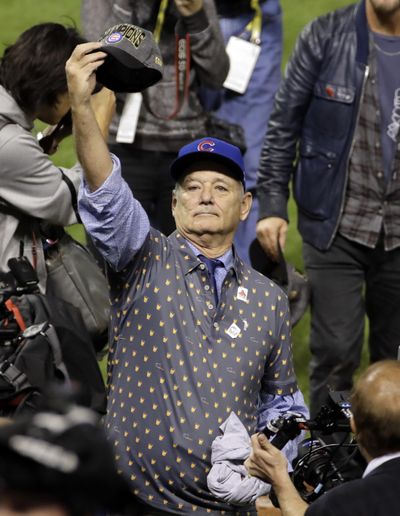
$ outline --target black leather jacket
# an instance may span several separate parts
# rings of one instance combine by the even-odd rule
[[[317,18],[302,31],[288,66],[286,76],[277,94],[261,156],[257,192],[260,204],[259,219],[274,216],[288,220],[287,207],[290,180],[293,174],[293,192],[298,208],[298,224],[303,240],[320,249],[327,249],[335,236],[343,209],[348,173],[348,164],[364,86],[368,73],[368,47],[369,35],[365,9],[365,0],[361,2]]]

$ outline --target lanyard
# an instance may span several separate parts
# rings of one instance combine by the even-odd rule
[[[176,81],[175,96],[176,96],[174,110],[168,115],[162,115],[155,112],[150,105],[145,91],[143,91],[143,101],[148,111],[156,118],[168,121],[174,119],[179,113],[183,105],[187,100],[189,95],[190,79],[190,37],[188,33],[184,37],[176,35],[175,64],[175,73]]]
[[[251,0],[251,7],[255,13],[254,17],[248,24],[245,29],[247,31],[251,31],[250,41],[255,44],[259,45],[261,41],[262,14],[261,8],[260,7],[259,0]]]
[[[175,99],[176,104],[172,112],[168,115],[162,115],[154,112],[148,102],[147,96],[143,93],[143,99],[146,107],[151,114],[158,119],[171,120],[175,118],[179,113],[183,105],[188,98],[189,93],[190,71],[190,38],[188,33],[184,37],[180,36],[176,36],[175,63],[176,86]],[[155,41],[159,43],[165,19],[166,11],[168,7],[169,0],[161,0],[155,27],[153,34]]]
[[[169,0],[161,0],[159,11],[157,16],[156,25],[153,34],[155,40],[157,44],[158,44],[160,40],[161,34],[165,19],[165,14],[168,6]]]

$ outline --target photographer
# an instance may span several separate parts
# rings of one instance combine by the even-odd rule
[[[37,272],[41,293],[45,292],[47,275],[42,237],[42,223],[66,227],[77,222],[67,181],[73,189],[77,190],[81,176],[81,168],[79,164],[70,169],[57,167],[48,156],[55,152],[60,139],[66,136],[65,129],[72,129],[67,123],[45,151],[43,141],[38,142],[33,132],[34,122],[38,120],[50,125],[52,129],[59,127],[68,114],[70,108],[65,71],[65,63],[76,46],[85,40],[74,28],[54,23],[42,23],[31,27],[22,33],[15,43],[6,48],[0,62],[0,232],[2,236],[0,244],[0,273],[8,273],[8,259],[25,255]],[[114,95],[104,88],[96,97],[96,113],[103,132],[107,132],[109,123],[114,110]],[[51,137],[47,134],[47,143]]]
[[[310,505],[303,501],[293,485],[287,472],[286,458],[261,434],[252,436],[252,453],[246,462],[246,466],[250,474],[266,479],[272,484],[278,499],[283,516],[299,516],[305,514],[309,516],[347,516],[371,514],[385,516],[399,514],[398,494],[400,487],[400,362],[387,360],[376,363],[368,368],[355,387],[351,399],[353,416],[351,422],[352,429],[357,438],[358,446],[368,465],[361,479],[353,480],[333,489]]]

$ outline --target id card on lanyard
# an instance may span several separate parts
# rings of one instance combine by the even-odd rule
[[[245,28],[245,31],[251,31],[250,41],[245,40],[237,36],[231,36],[228,42],[226,49],[230,62],[230,69],[223,85],[226,88],[238,93],[242,94],[246,91],[260,53],[261,30],[262,22],[262,12],[258,0],[251,0],[251,6],[255,13],[253,18]]]

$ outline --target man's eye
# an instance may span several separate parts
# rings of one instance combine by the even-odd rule
[[[221,185],[217,185],[216,188],[216,189],[220,191],[227,192],[228,190],[225,186]]]
[[[188,191],[193,191],[199,188],[198,185],[188,185],[187,188]]]

